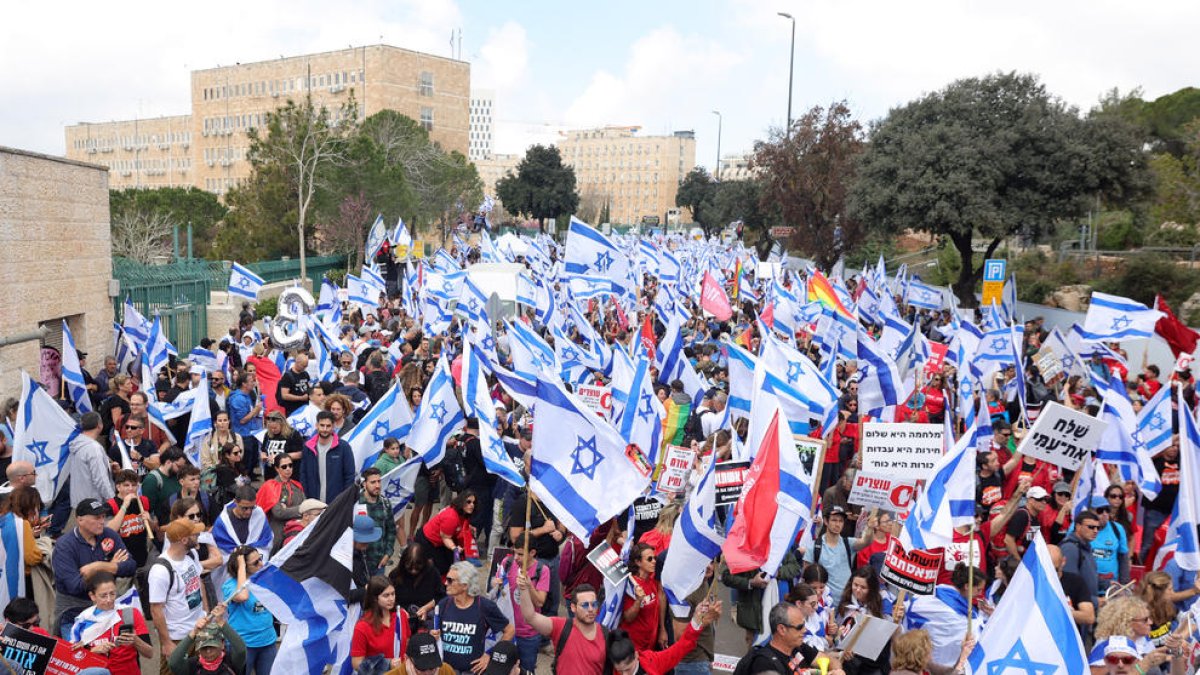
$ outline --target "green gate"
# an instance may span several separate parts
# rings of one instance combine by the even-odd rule
[[[184,260],[163,265],[144,265],[128,259],[113,258],[113,276],[120,281],[120,295],[114,299],[114,316],[116,321],[122,321],[124,300],[129,297],[136,309],[151,321],[156,314],[160,317],[166,337],[181,353],[186,354],[207,335],[207,307],[214,274],[222,265],[200,260]]]

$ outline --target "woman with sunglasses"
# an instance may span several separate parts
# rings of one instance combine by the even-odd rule
[[[219,464],[222,453],[225,447],[231,444],[244,451],[244,443],[241,436],[232,432],[229,413],[225,411],[218,411],[212,419],[213,431],[201,449],[201,466],[206,467]]]
[[[1136,652],[1137,661],[1133,664],[1137,666],[1139,675],[1162,675],[1158,667],[1169,658],[1166,647],[1156,647],[1150,639],[1151,620],[1149,606],[1141,598],[1129,596],[1113,599],[1100,609],[1094,634],[1096,641],[1088,657],[1093,675],[1105,672],[1107,646],[1110,640],[1119,644],[1125,639]]]
[[[226,565],[228,576],[222,584],[222,596],[228,606],[227,622],[231,628],[241,636],[246,647],[245,668],[244,675],[270,675],[277,652],[276,642],[278,638],[272,614],[263,607],[251,592],[247,583],[250,576],[262,569],[264,562],[261,554],[257,549],[247,546],[239,546],[232,552]]]
[[[1109,508],[1111,520],[1125,530],[1127,541],[1133,541],[1135,530],[1134,520],[1128,506],[1125,491],[1121,485],[1110,485],[1105,491],[1104,497]]]
[[[275,456],[273,463],[274,477],[264,482],[257,492],[256,503],[266,513],[273,535],[272,555],[282,547],[284,538],[284,528],[289,521],[300,517],[299,505],[306,499],[301,483],[294,479],[296,461],[288,453],[280,453]]]
[[[243,474],[241,463],[245,452],[242,447],[233,443],[227,443],[220,448],[219,461],[213,470],[216,488],[213,494],[213,505],[214,513],[218,513],[232,500],[234,491],[237,487],[250,483]],[[205,481],[202,473],[202,483]]]
[[[644,651],[662,648],[666,646],[665,616],[666,604],[663,600],[663,589],[655,575],[657,559],[654,547],[645,543],[639,543],[634,546],[629,556],[631,576],[635,597],[624,597],[619,628],[627,631],[637,650]]]

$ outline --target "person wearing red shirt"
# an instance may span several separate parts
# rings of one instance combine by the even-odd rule
[[[1056,466],[1044,461],[1023,456],[1018,453],[1014,458],[1020,458],[1019,464],[1005,476],[1004,493],[1007,499],[1015,492],[1017,484],[1022,480],[1028,480],[1031,486],[1039,486],[1046,495],[1050,494],[1055,484],[1061,480],[1061,470]]]
[[[878,553],[886,553],[889,543],[892,538],[895,521],[893,514],[882,510],[877,516],[868,518],[867,525],[868,529],[872,531],[872,537],[868,544],[857,552],[855,560],[855,569],[869,565],[872,557]]]
[[[681,638],[672,645],[659,651],[643,650],[637,649],[631,635],[619,629],[610,634],[607,643],[607,658],[613,665],[613,672],[623,675],[664,675],[676,667],[685,656],[695,648],[701,631],[720,617],[721,609],[721,602],[704,600],[696,608],[693,619],[688,625]]]
[[[467,557],[473,557],[474,543],[470,520],[476,508],[476,496],[472,491],[467,490],[460,493],[451,503],[432,518],[418,531],[414,537],[430,555],[433,563],[443,578],[447,574],[457,552]]]
[[[940,374],[936,374],[931,377],[927,386],[922,389],[925,399],[925,410],[928,414],[930,423],[941,424],[944,420],[946,408],[946,396],[943,387],[943,376]]]
[[[1042,532],[1048,544],[1058,545],[1063,539],[1071,528],[1072,519],[1071,508],[1071,489],[1069,484],[1063,481],[1059,481],[1054,484],[1052,494],[1054,499],[1049,507],[1042,510],[1039,516]]]
[[[357,671],[366,659],[387,661],[388,669],[399,667],[403,662],[403,657],[411,632],[407,612],[395,607],[396,598],[394,586],[387,577],[378,575],[371,578],[367,585],[363,599],[363,614],[354,627],[350,647],[351,666]]]
[[[635,545],[630,555],[631,576],[635,597],[624,597],[619,627],[626,631],[638,650],[650,650],[666,644],[665,617],[666,604],[663,600],[662,588],[655,576],[657,557],[652,546],[642,543]]]
[[[1140,382],[1137,388],[1137,392],[1147,401],[1153,397],[1163,386],[1159,380],[1160,374],[1159,368],[1156,365],[1150,364],[1145,367],[1145,372],[1139,378]]]
[[[1051,500],[1049,493],[1040,486],[1034,485],[1028,489],[1025,508],[1016,511],[1004,530],[1004,548],[1008,555],[1022,557],[1026,548],[1040,529],[1040,514],[1048,505]]]
[[[1002,420],[993,419],[992,423],[993,438],[992,436],[990,450],[997,455],[1000,465],[1007,465],[1014,455],[1012,444],[1013,433],[1009,423]]]
[[[88,580],[87,587],[89,597],[94,604],[79,614],[69,636],[73,643],[107,659],[106,668],[114,675],[140,675],[139,657],[153,658],[154,653],[148,628],[138,607],[119,609],[115,607],[117,592],[113,575],[99,571]],[[132,621],[132,630],[125,629],[123,614],[128,614]],[[106,630],[99,629],[107,624]]]
[[[588,584],[578,584],[570,595],[569,618],[551,617],[540,614],[535,610],[530,595],[531,583],[523,571],[518,575],[519,597],[519,609],[525,621],[541,635],[549,638],[556,652],[557,672],[579,675],[603,675],[606,658],[606,630],[595,622],[599,605],[595,589]]]
[[[974,535],[974,544],[971,543],[971,530],[970,526],[957,527],[953,530],[952,543],[943,548],[943,564],[939,570],[937,584],[951,584],[954,569],[961,563],[973,564],[978,569],[986,569],[985,563],[987,556],[987,534],[991,531],[990,522],[981,522],[980,514],[976,515],[976,531]]]
[[[849,464],[850,459],[858,452],[860,419],[858,413],[858,399],[848,395],[842,399],[838,419],[824,457],[824,467],[820,488],[822,492],[837,482],[842,472]]]

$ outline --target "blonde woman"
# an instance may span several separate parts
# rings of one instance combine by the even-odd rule
[[[967,659],[975,644],[975,638],[969,634],[964,638],[959,658],[953,667],[940,666],[932,661],[933,645],[928,632],[922,628],[901,634],[892,641],[891,675],[948,675],[962,672]]]
[[[1150,639],[1157,643],[1170,633],[1178,612],[1174,604],[1169,598],[1172,591],[1172,580],[1169,574],[1160,570],[1147,573],[1139,583],[1138,597],[1145,601],[1150,611]]]
[[[638,543],[653,547],[656,556],[661,556],[669,546],[675,523],[680,513],[680,505],[676,502],[664,505],[660,512],[655,527],[643,534]]]
[[[1095,645],[1089,655],[1089,662],[1093,675],[1101,675],[1106,672],[1105,652],[1110,637],[1120,636],[1127,638],[1138,652],[1138,672],[1147,675],[1161,675],[1159,666],[1168,660],[1169,655],[1165,647],[1156,648],[1150,639],[1151,625],[1150,607],[1142,598],[1129,596],[1111,600],[1100,610],[1094,635],[1096,640]]]

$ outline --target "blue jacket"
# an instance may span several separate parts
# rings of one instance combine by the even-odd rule
[[[226,404],[231,422],[231,428],[234,433],[244,436],[252,435],[263,428],[263,421],[261,416],[252,419],[244,424],[239,421],[251,412],[258,401],[251,395],[239,390],[234,391],[228,398]]]
[[[90,546],[79,534],[77,528],[65,534],[55,543],[52,565],[55,576],[54,586],[57,593],[63,594],[86,600],[88,596],[84,581],[79,571],[82,566],[99,561],[109,561],[118,550],[126,550],[124,543],[116,532],[106,527],[96,539],[94,546]],[[127,559],[118,565],[116,577],[133,577],[138,565],[131,554]]]
[[[332,445],[326,456],[326,480],[328,484],[328,490],[322,490],[318,465],[317,444],[320,435],[315,435],[306,442],[300,465],[299,479],[307,497],[328,502],[346,488],[355,482],[356,470],[353,452],[350,446],[339,438],[335,433],[332,437]],[[327,501],[323,495],[325,491],[330,496]]]

